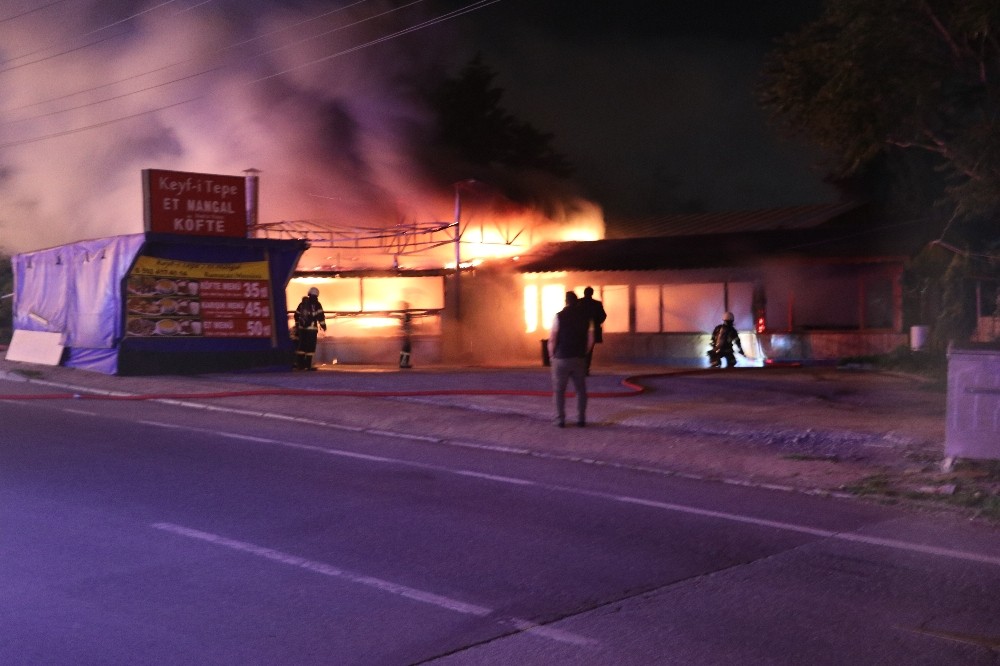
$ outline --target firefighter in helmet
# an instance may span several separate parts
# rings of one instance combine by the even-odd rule
[[[314,370],[313,361],[317,345],[318,329],[326,331],[327,327],[323,307],[318,300],[319,292],[318,288],[312,286],[308,292],[308,296],[304,297],[295,312],[295,322],[297,338],[296,361],[296,369],[305,370]]]
[[[723,322],[714,328],[711,338],[711,347],[708,353],[711,367],[716,368],[722,367],[722,360],[726,360],[726,367],[731,368],[735,366],[736,361],[733,349],[734,344],[741,356],[745,356],[737,331],[733,323],[735,318],[733,312],[726,312],[723,317]]]

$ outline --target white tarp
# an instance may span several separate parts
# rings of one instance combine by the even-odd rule
[[[55,333],[60,335],[66,347],[90,350],[96,364],[102,365],[113,361],[116,342],[121,337],[122,317],[121,282],[145,241],[143,233],[87,241],[16,255],[12,259],[14,278],[14,301],[13,324],[15,330]]]

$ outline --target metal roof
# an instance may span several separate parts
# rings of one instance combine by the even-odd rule
[[[815,227],[854,212],[858,212],[865,207],[857,202],[849,201],[831,204],[818,204],[743,211],[712,212],[668,214],[631,220],[611,220],[607,226],[606,238],[623,238],[717,234],[778,229],[795,229]]]
[[[541,245],[528,255],[522,256],[517,268],[518,272],[657,270],[753,266],[777,261],[792,262],[902,262],[919,247],[920,239],[901,225],[879,225],[869,220],[867,224],[860,224],[856,219],[844,224],[830,218],[825,224],[817,227],[790,229],[773,229],[732,233],[614,238],[597,241],[560,242]]]

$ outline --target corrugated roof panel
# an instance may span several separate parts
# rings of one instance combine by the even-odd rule
[[[814,260],[865,261],[902,260],[913,250],[894,235],[888,235],[878,227],[855,229],[831,227],[688,236],[670,236],[553,243],[545,244],[521,259],[517,269],[521,272],[647,270],[685,269],[756,265],[762,261],[787,260],[803,261]]]
[[[795,229],[815,227],[824,224],[837,217],[861,207],[857,202],[843,202],[834,204],[819,204],[756,210],[682,214],[670,214],[628,221],[615,220],[608,223],[607,238],[675,236],[732,233],[778,229]]]

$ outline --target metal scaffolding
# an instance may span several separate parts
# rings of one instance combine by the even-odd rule
[[[306,220],[299,220],[257,224],[252,229],[252,235],[257,238],[306,240],[312,247],[376,251],[393,256],[411,255],[458,242],[460,238],[457,222],[403,223],[388,227],[342,227]]]

